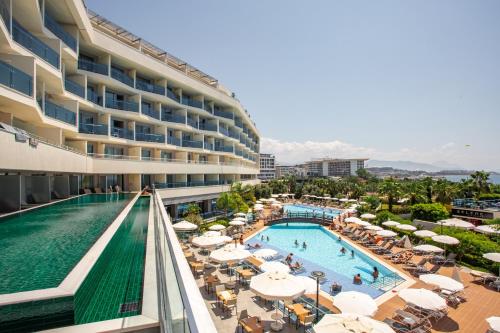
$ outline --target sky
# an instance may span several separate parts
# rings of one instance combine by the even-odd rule
[[[112,21],[218,79],[223,85],[234,91],[251,115],[262,137],[261,152],[276,153],[278,161],[292,163],[319,157],[365,157],[378,160],[401,160],[458,166],[469,169],[500,170],[500,18],[500,0],[463,0],[352,1],[238,0],[142,0],[86,0],[87,6]]]

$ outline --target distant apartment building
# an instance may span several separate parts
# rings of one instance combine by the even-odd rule
[[[267,154],[261,153],[259,157],[260,163],[260,172],[258,178],[262,180],[268,180],[275,179],[276,177],[276,169],[275,156],[272,154]]]
[[[304,177],[306,176],[306,172],[304,167],[300,165],[277,165],[276,168],[276,178],[279,178],[289,176]]]
[[[364,164],[367,159],[363,158],[359,159],[341,159],[326,158],[322,159],[315,159],[305,163],[305,169],[307,176],[312,177],[343,177],[352,176],[356,175],[357,170],[364,169]]]

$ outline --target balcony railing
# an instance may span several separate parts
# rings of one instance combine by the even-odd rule
[[[106,107],[109,108],[122,110],[127,111],[135,112],[139,112],[139,107],[138,103],[130,101],[116,100],[107,98],[106,101]]]
[[[167,142],[168,144],[177,146],[181,146],[181,140],[178,138],[170,136],[170,137],[167,138]]]
[[[236,149],[235,152],[236,155],[239,156],[243,156],[243,151],[238,149]]]
[[[130,130],[122,128],[114,127],[112,127],[111,130],[111,135],[115,137],[127,139],[132,140],[134,140],[134,132]]]
[[[0,83],[6,86],[16,90],[28,96],[32,96],[33,92],[33,81],[31,76],[16,68],[0,60]]]
[[[3,20],[4,23],[8,31],[10,32],[11,28],[11,22],[10,7],[10,3],[11,2],[2,0],[1,2],[0,0],[0,16]]]
[[[160,119],[160,113],[157,111],[151,106],[147,104],[142,103],[141,107],[141,111],[143,115],[146,115],[155,119]]]
[[[227,129],[223,127],[220,127],[219,125],[219,133],[220,133],[226,136],[229,136],[229,133]]]
[[[29,32],[20,25],[17,21],[13,20],[12,24],[13,28],[13,39],[18,43],[38,56],[59,70],[60,59],[59,58],[59,54],[51,48]]]
[[[77,48],[77,42],[75,38],[61,27],[61,25],[50,16],[46,13],[45,14],[45,25],[53,34],[59,38],[69,47],[76,52]]]
[[[70,92],[83,98],[85,98],[85,88],[77,83],[67,78],[65,78],[65,90],[69,91]]]
[[[76,113],[73,112],[69,110],[50,101],[46,98],[45,100],[45,104],[44,113],[48,116],[55,119],[59,120],[72,125],[76,125]]]
[[[102,98],[99,97],[95,91],[87,89],[87,100],[94,103],[102,106]]]
[[[205,142],[204,145],[204,149],[213,151],[214,149],[214,144],[209,143]]]
[[[215,180],[211,181],[198,181],[174,182],[160,183],[156,183],[154,184],[156,189],[174,188],[191,187],[210,186],[227,185],[231,184],[231,181],[218,180]]]
[[[185,97],[183,95],[182,100],[182,104],[187,105],[192,107],[201,108],[202,108],[203,104],[202,102],[194,99]]]
[[[185,124],[186,122],[186,117],[183,115],[179,115],[168,113],[163,111],[162,113],[161,120],[164,121],[176,123]]]
[[[140,90],[157,94],[165,96],[165,88],[161,86],[149,83],[145,81],[138,79],[136,79],[135,87]]]
[[[161,143],[165,143],[165,135],[148,133],[143,133],[137,132],[135,136],[137,142],[138,141],[154,142]]]
[[[107,65],[94,62],[83,59],[79,59],[78,62],[78,67],[79,69],[104,75],[108,75],[108,67]]]
[[[179,97],[174,91],[169,88],[167,88],[167,97],[169,97],[169,98],[174,100],[179,103],[180,102],[180,98]]]
[[[187,124],[192,127],[198,129],[198,121],[197,121],[194,119],[187,117]]]
[[[235,123],[235,127],[236,126],[240,128],[243,128],[243,124],[240,118],[235,117],[234,119]]]
[[[187,140],[183,139],[182,142],[182,147],[186,147],[197,148],[202,149],[203,147],[203,141],[191,140]]]
[[[217,124],[207,123],[200,123],[199,125],[199,129],[201,130],[217,132]]]
[[[131,87],[134,87],[134,79],[129,76],[126,74],[115,68],[111,67],[111,77]]]
[[[104,135],[108,135],[108,125],[104,124],[79,124],[79,132],[82,133],[89,134]]]
[[[239,133],[233,131],[229,131],[229,137],[230,137],[234,139],[239,140],[240,136]]]
[[[233,113],[228,111],[225,111],[217,108],[215,109],[214,110],[214,115],[225,118],[233,120]]]

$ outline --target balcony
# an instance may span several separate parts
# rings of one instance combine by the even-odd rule
[[[50,101],[46,98],[45,101],[45,105],[44,112],[47,116],[64,122],[74,126],[76,125],[76,113],[73,112],[69,110]]]
[[[214,108],[214,115],[228,119],[234,120],[233,119],[233,113],[228,111],[224,111],[224,110],[218,108]]]
[[[182,124],[186,124],[186,117],[182,115],[178,115],[170,113],[165,112],[167,111],[162,110],[161,120],[164,121]]]
[[[200,123],[199,125],[199,129],[202,130],[208,131],[217,132],[217,124],[207,123]]]
[[[108,135],[108,125],[104,124],[79,124],[79,132],[82,133],[87,134],[104,135]]]
[[[121,71],[113,67],[111,67],[111,77],[131,87],[134,87],[134,79],[129,76]]]
[[[196,129],[198,129],[198,121],[194,119],[187,117],[187,124],[192,127]]]
[[[239,140],[240,137],[239,133],[235,132],[230,130],[229,133],[229,137],[234,139]]]
[[[203,106],[203,109],[208,112],[212,114],[213,112],[211,105],[209,105],[206,101]]]
[[[185,105],[202,109],[203,103],[200,101],[187,97],[183,96],[182,98],[182,102],[181,103]]]
[[[234,149],[233,150],[233,146],[215,146],[215,151],[231,153],[233,153]]]
[[[143,115],[146,115],[155,119],[160,119],[160,114],[158,111],[154,110],[153,106],[152,106],[148,104],[142,103],[141,107],[141,111]]]
[[[108,99],[107,97],[106,102],[106,107],[109,108],[133,112],[139,112],[139,107],[138,103],[129,101]]]
[[[206,181],[197,181],[175,182],[159,183],[155,183],[154,185],[156,189],[176,188],[189,187],[211,186],[226,185],[233,183],[229,180],[225,181],[226,180],[208,180]]]
[[[0,83],[6,86],[22,93],[31,97],[33,93],[33,80],[31,76],[16,68],[0,60]]]
[[[220,133],[226,136],[230,136],[229,135],[228,129],[219,126],[219,133]]]
[[[201,149],[203,148],[203,141],[192,140],[188,140],[184,139],[182,141],[182,147],[198,148]]]
[[[204,149],[213,151],[214,149],[214,144],[210,144],[212,143],[205,142],[204,145]]]
[[[55,21],[52,17],[45,13],[45,22],[44,20],[45,25],[53,34],[59,38],[69,47],[74,51],[76,52],[77,48],[77,42],[75,38],[70,34],[63,29],[59,23]]]
[[[235,125],[236,127],[243,128],[243,124],[240,118],[235,117],[234,119],[235,123]]]
[[[134,133],[132,130],[124,129],[125,128],[112,127],[111,132],[111,136],[121,138],[132,140],[134,140]]]
[[[87,100],[95,104],[103,106],[102,105],[102,98],[98,96],[96,92],[92,90],[87,89]]]
[[[149,83],[145,81],[138,79],[136,79],[135,88],[144,91],[154,93],[160,95],[165,96],[165,88],[161,86]]]
[[[236,155],[239,156],[243,156],[243,151],[238,149],[236,149],[235,152]]]
[[[167,139],[167,143],[171,145],[180,146],[181,146],[181,140],[175,137],[169,136]]]
[[[78,69],[79,69],[100,74],[108,76],[108,67],[107,65],[94,62],[83,59],[79,59],[78,62]]]
[[[180,98],[179,97],[172,89],[167,87],[167,97],[168,97],[173,100],[179,103],[180,102]]]
[[[10,28],[11,24],[10,25],[11,20],[10,9],[10,3],[6,1],[0,1],[0,15],[8,31],[10,32]]]
[[[44,60],[59,70],[60,59],[59,58],[59,54],[39,39],[30,33],[20,25],[17,21],[13,20],[12,24],[13,32],[13,39],[18,43]]]
[[[70,92],[74,94],[83,98],[85,98],[85,88],[77,83],[67,78],[66,77],[64,82],[65,84],[65,90]]]
[[[137,142],[138,141],[152,142],[161,143],[165,143],[165,135],[148,133],[143,133],[137,132],[135,136]]]

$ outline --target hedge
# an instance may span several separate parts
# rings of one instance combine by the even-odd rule
[[[448,218],[449,214],[445,207],[439,203],[434,203],[430,204],[416,204],[411,207],[411,220],[417,219],[436,222],[437,221]]]

